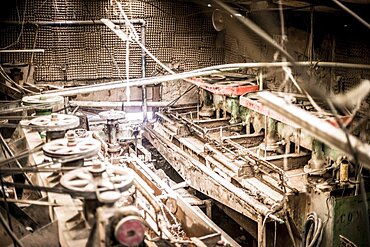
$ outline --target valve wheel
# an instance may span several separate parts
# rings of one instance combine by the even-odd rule
[[[116,120],[125,119],[126,115],[127,114],[123,111],[112,110],[108,111],[104,111],[99,113],[100,118],[107,120]]]

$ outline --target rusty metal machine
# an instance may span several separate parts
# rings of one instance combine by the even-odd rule
[[[365,181],[359,194],[361,169],[346,152],[326,143],[286,115],[262,104],[259,96],[257,83],[247,79],[245,75],[225,73],[205,78],[193,78],[193,83],[201,88],[201,106],[190,108],[167,108],[156,114],[158,120],[146,126],[144,135],[190,186],[216,201],[216,204],[251,234],[258,246],[268,246],[275,242],[279,246],[298,246],[302,243],[307,246],[339,246],[346,237],[359,246],[368,241],[368,237],[357,233],[357,229],[369,229],[366,206],[368,200],[363,195],[367,190],[367,175],[363,176]],[[332,114],[325,103],[303,95],[272,92],[277,98],[282,98],[292,106],[301,110],[339,130],[340,123],[346,125],[352,120],[350,116]],[[365,144],[364,148],[369,151],[369,146]]]
[[[36,117],[28,121],[23,120],[13,135],[13,139],[21,140],[26,145],[18,146],[10,145],[16,152],[2,162],[0,169],[2,187],[5,191],[22,190],[14,198],[8,193],[2,197],[7,205],[22,212],[23,221],[15,215],[10,216],[12,220],[21,230],[21,243],[17,245],[34,246],[240,246],[210,220],[203,211],[192,206],[158,177],[152,167],[150,159],[141,160],[137,155],[137,145],[141,152],[149,153],[137,141],[123,147],[121,140],[137,140],[138,135],[137,124],[126,121],[124,112],[111,111],[100,113],[101,117],[107,120],[103,137],[96,131],[76,129],[79,125],[79,118],[71,115],[53,113],[49,115]],[[27,213],[19,207],[19,202],[38,206],[37,212]],[[21,173],[28,178],[27,182],[13,180],[14,176]],[[2,242],[6,245],[11,244],[11,238],[1,235]],[[43,236],[48,241],[40,241],[39,236]],[[17,161],[18,167],[13,166],[12,161]],[[39,218],[48,219],[39,224]],[[4,168],[3,164],[9,164],[10,168]],[[30,194],[27,200],[26,194]],[[38,208],[43,206],[44,210]]]
[[[200,104],[179,107],[173,106],[160,109],[155,120],[144,124],[126,119],[125,111],[101,111],[98,119],[89,119],[89,130],[80,128],[80,118],[71,114],[60,114],[20,116],[21,121],[9,143],[1,138],[7,155],[0,161],[1,186],[4,204],[12,208],[10,217],[19,229],[22,242],[38,242],[41,235],[51,239],[45,246],[240,246],[209,218],[212,210],[210,201],[246,230],[257,246],[337,246],[350,243],[357,247],[370,240],[358,229],[368,229],[367,206],[369,146],[341,129],[353,122],[353,115],[334,113],[325,102],[300,94],[260,91],[262,85],[255,81],[253,76],[226,72],[190,80],[199,88]],[[183,183],[177,184],[154,168],[156,162],[143,144],[147,139],[183,179]],[[195,189],[202,200],[192,194],[190,201],[177,193],[176,187]],[[39,208],[28,213],[19,206],[25,202]],[[21,108],[24,115],[31,109],[40,108],[39,104]],[[357,131],[364,141],[366,137],[367,129]],[[205,206],[205,212],[189,204]],[[10,244],[12,239],[3,234],[3,238]],[[351,146],[343,142],[347,137]],[[356,153],[350,152],[351,147],[356,149]],[[37,222],[38,217],[46,220]]]

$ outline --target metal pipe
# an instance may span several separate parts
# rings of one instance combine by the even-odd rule
[[[144,102],[140,101],[120,102],[98,101],[70,101],[71,106],[72,105],[76,105],[82,107],[142,107]],[[148,107],[166,107],[171,102],[164,102],[158,101],[160,102],[154,102],[150,101],[146,103]]]
[[[104,23],[100,20],[66,20],[64,21],[33,21],[25,22],[24,25],[49,26],[64,26],[85,25],[103,25]],[[0,21],[0,24],[13,25],[21,25],[24,23],[17,21]],[[130,23],[135,24],[144,24],[145,26],[145,20],[141,19],[132,19],[131,18]],[[125,20],[112,20],[110,21],[116,24],[125,24]]]
[[[369,30],[370,28],[370,24],[365,21],[364,19],[359,16],[354,12],[337,0],[331,0],[346,12],[350,14],[352,16],[362,24],[368,28]]]
[[[128,83],[124,83],[123,84],[121,80],[98,84],[94,85],[82,86],[54,91],[44,93],[45,96],[72,96],[72,95],[88,93],[99,91],[116,89],[123,88],[128,86],[132,87],[134,86],[153,85],[168,81],[183,79],[194,77],[214,74],[229,70],[234,70],[242,68],[268,68],[286,66],[291,66],[292,64],[288,62],[269,62],[267,63],[244,63],[228,64],[209,67],[189,72],[185,72],[181,73],[155,77],[151,77],[143,79],[133,79]],[[370,65],[362,64],[339,63],[333,62],[317,62],[313,61],[312,63],[305,61],[303,62],[296,62],[296,64],[294,65],[303,66],[334,67],[348,68],[355,69],[370,69]]]
[[[286,118],[307,131],[314,137],[331,146],[343,152],[353,159],[355,155],[357,156],[359,161],[364,163],[364,167],[370,170],[370,145],[362,142],[353,135],[349,135],[349,140],[356,153],[352,153],[352,151],[347,140],[346,134],[340,129],[321,119],[287,102],[283,99],[270,92],[264,91],[256,93],[262,104],[270,108],[279,114],[282,114]]]
[[[195,76],[208,75],[220,72],[218,71],[214,70],[212,71],[193,73],[187,72],[174,75],[169,75],[156,77],[152,77],[143,79],[134,79],[129,82],[122,83],[122,80],[111,82],[85,86],[80,86],[68,89],[64,89],[55,91],[48,92],[43,94],[45,96],[70,96],[80,94],[90,93],[98,91],[117,89],[124,88],[128,86],[130,87],[134,87],[146,85],[153,85],[158,84],[162,82],[174,80],[182,79]]]
[[[12,50],[14,49],[10,50],[0,50],[0,53],[32,53],[36,52],[40,53],[44,53],[46,51],[43,49],[22,49],[14,50],[16,49]]]
[[[256,63],[239,63],[225,64],[213,66],[195,70],[193,72],[212,70],[240,68],[269,68],[287,66],[293,66],[293,64],[289,62],[258,62]],[[299,61],[294,63],[295,66],[300,66],[304,67],[306,66],[323,67],[336,68],[359,69],[363,69],[370,70],[370,65],[368,64],[360,64],[348,63],[336,62],[316,61]]]
[[[147,120],[147,113],[148,109],[147,100],[147,90],[145,85],[143,85],[142,88],[142,93],[143,105],[142,109],[143,113],[143,121],[146,122]],[[142,74],[142,78],[145,78],[146,76],[146,54],[145,49],[142,48],[141,51],[141,60]],[[146,24],[145,22],[141,24],[141,43],[145,48],[146,42]]]

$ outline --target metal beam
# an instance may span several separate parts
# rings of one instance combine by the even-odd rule
[[[260,99],[262,104],[268,107],[272,110],[280,114],[308,132],[314,137],[326,144],[331,146],[341,151],[353,159],[355,154],[359,161],[364,163],[364,166],[368,169],[370,169],[370,145],[365,143],[364,143],[354,136],[349,134],[349,141],[355,152],[354,154],[352,152],[345,133],[339,128],[335,127],[329,123],[311,114],[310,113],[291,104],[270,92],[264,91],[256,93],[256,96]]]

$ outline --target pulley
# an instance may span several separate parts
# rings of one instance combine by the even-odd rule
[[[63,103],[64,99],[63,97],[59,96],[50,96],[38,95],[34,95],[32,96],[26,96],[22,98],[22,103],[25,105],[45,104],[49,104],[51,106],[57,104]]]
[[[99,198],[100,194],[103,200],[103,201],[110,197],[111,192],[122,192],[130,188],[133,184],[133,176],[130,169],[116,166],[106,166],[102,163],[98,163],[93,165],[89,167],[85,167],[74,170],[67,173],[63,175],[59,183],[65,188],[76,193],[76,194],[85,198]]]
[[[66,130],[75,128],[80,125],[79,124],[79,118],[75,116],[71,115],[53,113],[50,115],[37,117],[37,118],[31,120],[30,123],[29,127],[38,129],[39,130],[46,131],[46,137],[47,141],[49,141],[60,138],[63,138]]]
[[[64,101],[64,98],[60,96],[50,96],[38,95],[34,95],[32,96],[26,96],[22,98],[22,102],[24,106],[35,106],[36,115],[48,115],[52,112],[52,108],[57,105],[62,105]]]
[[[215,9],[212,14],[212,22],[213,26],[216,31],[221,31],[225,29],[229,20],[230,16],[227,15],[227,13],[219,9]]]
[[[42,130],[49,131],[64,131],[69,129],[76,128],[79,124],[79,118],[75,116],[71,115],[53,113],[50,115],[46,116],[42,116],[35,118],[30,121],[30,126],[32,127],[33,126]]]
[[[92,138],[78,138],[76,134],[72,129],[66,133],[66,138],[57,139],[45,144],[43,147],[43,151],[46,156],[53,158],[57,158],[63,160],[63,159],[67,160],[73,157],[88,158],[93,156],[97,154],[100,149],[101,145],[99,141]]]

